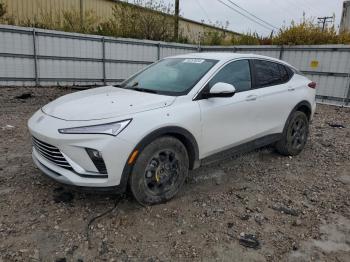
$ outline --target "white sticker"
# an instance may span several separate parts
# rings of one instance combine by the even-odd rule
[[[189,63],[200,64],[204,62],[206,60],[202,59],[186,59],[182,62],[185,63]]]

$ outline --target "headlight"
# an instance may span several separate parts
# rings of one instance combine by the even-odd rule
[[[77,127],[61,129],[57,130],[62,134],[105,134],[115,136],[117,135],[126,128],[131,121],[131,119],[130,119],[122,121],[109,123],[105,124],[88,126]]]

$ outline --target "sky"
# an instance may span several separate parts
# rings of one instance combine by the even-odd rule
[[[260,21],[265,27],[253,22],[237,13],[218,1],[222,1],[238,10],[240,10],[227,0],[180,0],[180,13],[183,17],[198,21],[204,20],[206,22],[210,21],[215,23],[217,21],[223,24],[229,21],[228,29],[234,31],[241,33],[252,32],[257,32],[262,35],[269,35],[274,27],[279,28],[284,25],[289,25],[292,20],[301,21],[304,11],[307,17],[315,18],[315,23],[317,23],[317,17],[331,16],[335,15],[336,26],[339,27],[343,0],[229,0],[232,2],[245,9],[257,17],[271,24],[267,25]],[[174,4],[175,0],[156,0]],[[239,11],[246,14],[243,10]]]

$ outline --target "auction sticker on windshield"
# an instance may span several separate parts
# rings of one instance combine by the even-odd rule
[[[206,60],[202,59],[186,59],[182,62],[185,63],[189,63],[200,64],[204,62]]]

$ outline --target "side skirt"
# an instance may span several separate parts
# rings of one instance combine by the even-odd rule
[[[254,150],[274,143],[280,140],[283,134],[279,133],[278,134],[274,134],[268,135],[240,145],[234,147],[223,151],[218,153],[216,153],[201,160],[201,165],[199,166],[207,166],[213,163],[218,162],[225,159],[230,158],[236,157],[242,154],[250,152]]]

